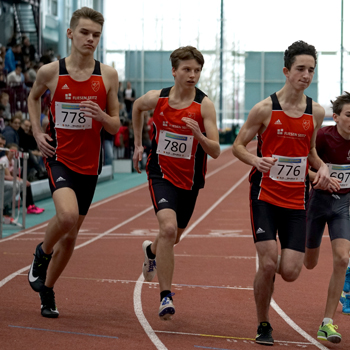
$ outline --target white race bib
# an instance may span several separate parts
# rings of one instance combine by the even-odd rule
[[[350,164],[344,165],[340,165],[327,163],[328,168],[330,173],[330,176],[333,177],[337,178],[341,180],[340,187],[341,189],[346,188],[350,188]]]
[[[163,130],[160,130],[160,132],[157,149],[157,154],[178,158],[191,159],[191,153],[193,142],[193,136],[177,134],[175,133]]]
[[[305,182],[305,177],[307,161],[307,157],[289,157],[276,155],[272,155],[272,157],[277,159],[277,160],[270,170],[270,178],[274,180],[286,182]]]
[[[84,112],[80,111],[79,104],[73,103],[69,103],[55,102],[55,109],[56,119],[55,126],[56,128],[71,129],[81,130],[88,129],[92,129],[92,118],[85,116]]]

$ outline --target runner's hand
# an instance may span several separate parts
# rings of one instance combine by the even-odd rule
[[[141,173],[141,171],[139,167],[139,163],[142,159],[144,151],[144,147],[142,145],[140,146],[135,146],[134,149],[133,159],[133,163],[135,170],[139,173]]]
[[[103,112],[98,104],[90,100],[86,100],[88,101],[82,101],[79,106],[80,106],[80,111],[84,112],[85,116],[92,118],[97,121],[99,122],[103,122],[105,117],[105,113]]]
[[[55,147],[51,146],[48,142],[50,142],[54,140],[47,134],[42,132],[35,135],[35,139],[37,143],[39,149],[42,154],[43,157],[50,157],[54,156],[55,152]]]
[[[320,167],[316,174],[315,178],[313,182],[314,188],[317,189],[328,190],[330,185],[331,179],[328,168],[326,165],[324,165]],[[337,190],[340,189],[340,185],[338,183],[338,187]],[[332,185],[333,186],[337,183],[333,182]]]
[[[193,119],[185,117],[184,118],[183,116],[182,121],[185,122],[186,126],[191,130],[193,135],[196,140],[200,140],[201,137],[203,137],[203,135],[200,129],[197,121]]]
[[[276,158],[268,157],[257,157],[254,165],[259,171],[263,173],[267,173],[275,163],[277,160]]]
[[[325,188],[320,188],[322,189],[332,193],[338,191],[340,189],[340,185],[341,181],[340,179],[334,177],[330,177],[330,181],[327,187]],[[317,188],[316,185],[315,188]]]

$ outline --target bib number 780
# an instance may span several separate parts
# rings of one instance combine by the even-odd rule
[[[160,130],[157,149],[157,154],[176,158],[191,159],[191,153],[193,142],[193,136],[187,135],[178,134],[164,130]]]

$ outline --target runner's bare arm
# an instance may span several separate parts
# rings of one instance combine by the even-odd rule
[[[265,99],[254,106],[250,112],[246,121],[243,125],[235,141],[234,140],[232,151],[235,156],[243,162],[249,165],[254,166],[261,172],[268,172],[277,159],[270,157],[263,157],[261,158],[249,152],[246,147],[249,142],[259,133],[262,133],[266,129],[271,117],[272,108],[271,99]]]
[[[202,133],[197,122],[191,118],[186,117],[182,118],[188,128],[190,128],[193,134],[195,139],[200,143],[204,151],[213,158],[217,158],[220,154],[219,134],[218,133],[216,121],[216,114],[214,104],[208,99],[210,98],[205,97],[202,102],[201,108],[201,112],[206,135],[205,137]]]
[[[30,118],[32,125],[33,135],[35,138],[39,149],[44,157],[53,156],[55,152],[55,148],[48,143],[48,141],[52,141],[52,139],[48,134],[44,133],[42,129],[40,124],[41,106],[41,97],[46,90],[50,89],[52,94],[53,83],[58,77],[58,62],[53,62],[53,63],[45,65],[40,68],[37,73],[36,81],[35,81],[28,97],[28,109]]]
[[[329,171],[327,166],[321,159],[318,155],[316,149],[316,139],[317,133],[321,126],[325,115],[324,109],[317,102],[313,102],[314,129],[314,131],[310,143],[310,151],[308,157],[309,162],[312,167],[317,170],[316,174],[313,181],[314,187],[316,189],[321,189],[328,190],[330,184],[330,180]],[[340,188],[340,184],[338,189]]]
[[[118,75],[117,71],[113,68],[107,65],[101,64],[101,71],[106,89],[107,93],[107,105],[106,112],[102,111],[98,104],[90,100],[84,101],[80,103],[80,107],[83,112],[88,116],[100,122],[103,126],[105,130],[111,134],[116,134],[120,126],[119,111],[118,92],[119,84]]]
[[[139,163],[142,159],[144,148],[142,144],[142,131],[144,123],[143,118],[143,114],[142,112],[154,109],[156,107],[160,94],[161,90],[151,90],[144,95],[137,99],[134,103],[132,113],[132,119],[134,134],[134,149],[133,162],[135,170],[139,173],[142,171],[139,168]]]

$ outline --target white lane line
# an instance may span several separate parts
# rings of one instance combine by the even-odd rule
[[[144,278],[142,274],[141,274],[135,286],[134,291],[134,307],[135,313],[141,325],[144,329],[147,335],[156,347],[159,350],[165,350],[167,349],[157,336],[144,315],[142,308],[141,295]],[[216,202],[198,219],[187,229],[184,232],[181,238],[181,240],[188,235],[189,232],[205,218],[207,217],[209,213],[217,207],[231,192],[235,189],[249,176],[249,171],[227,192]],[[233,161],[220,168],[222,169],[234,163],[237,159]]]
[[[271,299],[271,304],[270,302],[271,307],[275,310],[286,323],[293,329],[307,340],[318,348],[322,350],[328,350],[328,348],[323,345],[307,333],[294,322],[279,306],[272,297]],[[256,254],[256,270],[258,270],[259,264],[257,252]]]
[[[81,244],[76,246],[74,250],[76,250],[85,246],[105,236],[111,232],[132,221],[141,216],[152,209],[153,209],[153,206],[148,207],[148,208],[119,224],[99,235]],[[2,280],[0,282],[0,288],[15,277],[22,273],[24,271],[29,269],[30,265],[27,266],[13,273]]]

